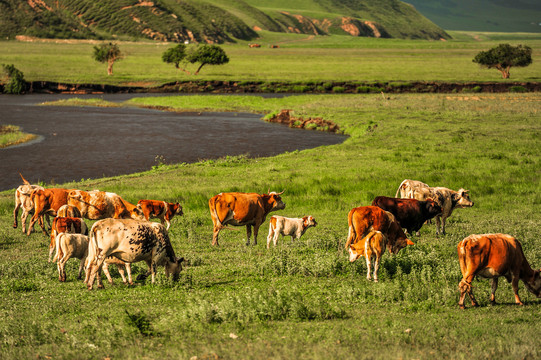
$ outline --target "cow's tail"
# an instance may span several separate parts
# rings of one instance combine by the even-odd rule
[[[209,200],[209,206],[212,218],[213,218],[214,225],[215,227],[224,228],[224,226],[220,220],[216,209],[217,201],[217,197],[214,197]]]
[[[31,185],[30,182],[25,179],[19,171],[20,178],[21,177],[24,184],[27,185]]]
[[[352,220],[352,216],[353,214],[351,210],[348,216],[348,225],[349,225],[347,241],[346,240],[345,248],[348,249],[351,244],[356,237],[356,233]]]
[[[398,196],[404,184],[407,180],[406,178],[405,181],[404,179],[398,188],[397,191],[395,195],[395,199],[396,198],[400,197]]]
[[[55,236],[56,251],[52,261],[55,262],[56,262],[61,258],[63,257],[61,248],[60,247],[60,239],[62,235],[63,237],[62,233],[60,233]]]

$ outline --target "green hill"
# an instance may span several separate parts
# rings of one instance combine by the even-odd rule
[[[234,42],[238,40],[251,40],[257,38],[260,30],[316,35],[349,34],[353,36],[384,37],[419,39],[447,39],[449,35],[420,14],[410,5],[397,0],[243,0],[44,0],[0,0],[0,37],[6,39],[14,38],[18,35],[33,36],[42,38],[135,39],[145,38],[156,40],[182,42],[187,40],[194,42]]]
[[[541,1],[537,0],[471,0],[467,1],[455,0],[404,0],[415,6],[415,8],[432,21],[443,28],[447,30],[485,31],[496,32],[533,32],[537,33],[541,32]]]

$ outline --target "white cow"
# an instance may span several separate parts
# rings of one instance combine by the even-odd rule
[[[29,214],[32,214],[34,211],[34,204],[31,198],[31,194],[33,190],[38,189],[44,189],[43,187],[36,185],[31,184],[19,173],[22,179],[24,184],[19,186],[16,190],[15,195],[15,207],[13,213],[14,221],[13,228],[18,228],[18,223],[17,218],[19,209],[23,210],[22,211],[21,215],[22,231],[24,233],[26,233],[26,220]],[[50,228],[50,221],[48,216],[47,221]]]
[[[284,236],[291,236],[292,241],[300,238],[305,232],[309,227],[314,227],[318,224],[312,216],[306,216],[302,218],[289,218],[275,215],[271,217],[270,222],[269,233],[267,239],[267,248],[269,248],[272,239],[275,247],[277,244],[278,238],[280,234]]]
[[[89,251],[85,282],[91,291],[95,278],[100,272],[107,257],[112,256],[128,263],[132,263],[142,261],[146,262],[150,270],[153,284],[155,281],[155,275],[158,266],[165,266],[166,276],[173,275],[173,280],[177,281],[182,268],[181,264],[184,259],[176,257],[165,226],[154,222],[133,220],[134,219],[113,219],[109,218],[98,221],[93,225],[90,234]],[[98,277],[98,287],[103,287],[100,277]]]

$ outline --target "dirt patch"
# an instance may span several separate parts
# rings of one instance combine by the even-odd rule
[[[297,128],[304,129],[325,131],[335,133],[341,133],[339,126],[330,121],[323,119],[319,117],[315,118],[311,118],[305,119],[301,117],[296,117],[291,115],[291,110],[285,109],[281,110],[279,114],[266,118],[265,120],[270,122],[283,124],[287,125],[292,128]]]

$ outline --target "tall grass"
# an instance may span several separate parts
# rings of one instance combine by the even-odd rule
[[[179,199],[186,215],[173,219],[170,234],[175,252],[190,261],[177,284],[166,279],[161,268],[156,285],[139,282],[133,287],[121,285],[119,275],[113,271],[115,285],[91,293],[75,278],[77,261],[67,262],[67,283],[58,283],[55,264],[46,263],[48,241],[39,231],[28,237],[12,227],[13,191],[0,192],[0,335],[0,358],[193,358],[355,358],[539,358],[541,342],[535,335],[541,303],[520,284],[520,295],[526,306],[516,307],[510,284],[501,280],[495,307],[489,304],[490,281],[474,281],[474,290],[482,307],[459,311],[457,282],[461,279],[455,244],[471,233],[506,232],[520,239],[529,262],[537,268],[541,265],[540,194],[541,143],[540,98],[537,94],[463,95],[392,95],[390,99],[369,95],[298,96],[279,99],[212,97],[197,96],[161,98],[164,105],[186,109],[212,108],[231,110],[239,99],[238,111],[273,111],[288,107],[296,113],[322,117],[337,123],[351,136],[343,144],[287,153],[271,158],[228,157],[191,164],[161,165],[145,173],[62,184],[68,188],[112,190],[133,203],[142,198]],[[343,246],[347,235],[347,213],[353,207],[369,204],[376,195],[392,196],[404,178],[418,179],[432,185],[469,189],[476,206],[455,211],[449,219],[446,236],[435,236],[435,225],[424,225],[415,243],[394,256],[384,254],[378,283],[367,282],[364,261],[349,263]],[[208,198],[222,191],[264,191],[285,189],[286,209],[278,213],[285,216],[313,215],[319,223],[299,240],[280,239],[277,247],[266,250],[267,221],[260,229],[258,245],[245,246],[245,230],[221,231],[220,247],[211,247],[212,225],[207,206]],[[146,272],[146,264],[133,264],[134,275]],[[150,98],[136,103],[156,101]]]

